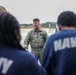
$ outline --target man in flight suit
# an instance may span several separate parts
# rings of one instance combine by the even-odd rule
[[[43,47],[45,43],[48,36],[45,30],[41,29],[40,26],[40,22],[38,18],[34,18],[36,19],[33,19],[33,27],[34,27],[31,31],[30,30],[26,36],[24,43],[24,48],[27,49],[28,49],[28,46],[30,42],[31,50],[32,52],[37,59],[37,61],[38,59],[40,63],[41,61],[41,59]]]

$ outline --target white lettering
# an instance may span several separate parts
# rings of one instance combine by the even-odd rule
[[[64,38],[66,39],[63,39],[62,49],[69,48],[70,48],[70,43],[69,38]]]
[[[56,40],[58,41],[54,41],[54,45],[55,51],[57,51],[61,49],[62,45],[62,40]]]
[[[2,68],[2,73],[5,74],[6,74],[11,65],[12,65],[13,61],[11,60],[9,60],[5,58],[1,57],[0,60],[0,68]]]
[[[71,37],[69,38],[60,39],[55,41],[54,42],[54,47],[55,51],[61,50],[67,48],[72,48],[76,47],[76,37]]]
[[[71,42],[71,47],[76,47],[76,37],[72,37],[70,38]]]

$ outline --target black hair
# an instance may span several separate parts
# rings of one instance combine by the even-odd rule
[[[6,12],[2,13],[0,13],[0,41],[1,43],[5,43],[13,47],[24,50],[24,49],[20,44],[21,35],[20,34],[20,28],[19,23],[15,17],[11,14]]]
[[[76,14],[72,11],[64,11],[58,16],[57,23],[59,25],[71,27],[70,26],[76,27]]]
[[[37,21],[39,22],[41,21],[37,18],[34,18],[33,21]]]

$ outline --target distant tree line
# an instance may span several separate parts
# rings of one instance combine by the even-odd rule
[[[52,28],[56,28],[56,22],[45,22],[47,23],[42,23],[39,25],[43,28],[50,28],[48,27]],[[30,24],[21,24],[19,25],[23,28],[32,28],[33,27],[32,23]]]

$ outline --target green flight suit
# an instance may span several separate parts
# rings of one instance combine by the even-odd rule
[[[32,29],[32,30],[27,33],[29,34],[27,34],[25,39],[24,42],[24,48],[28,49],[28,45],[30,44],[32,50],[31,50],[33,54],[34,54],[38,61],[39,60],[41,63],[42,50],[48,36],[45,30],[42,29],[38,30]]]

